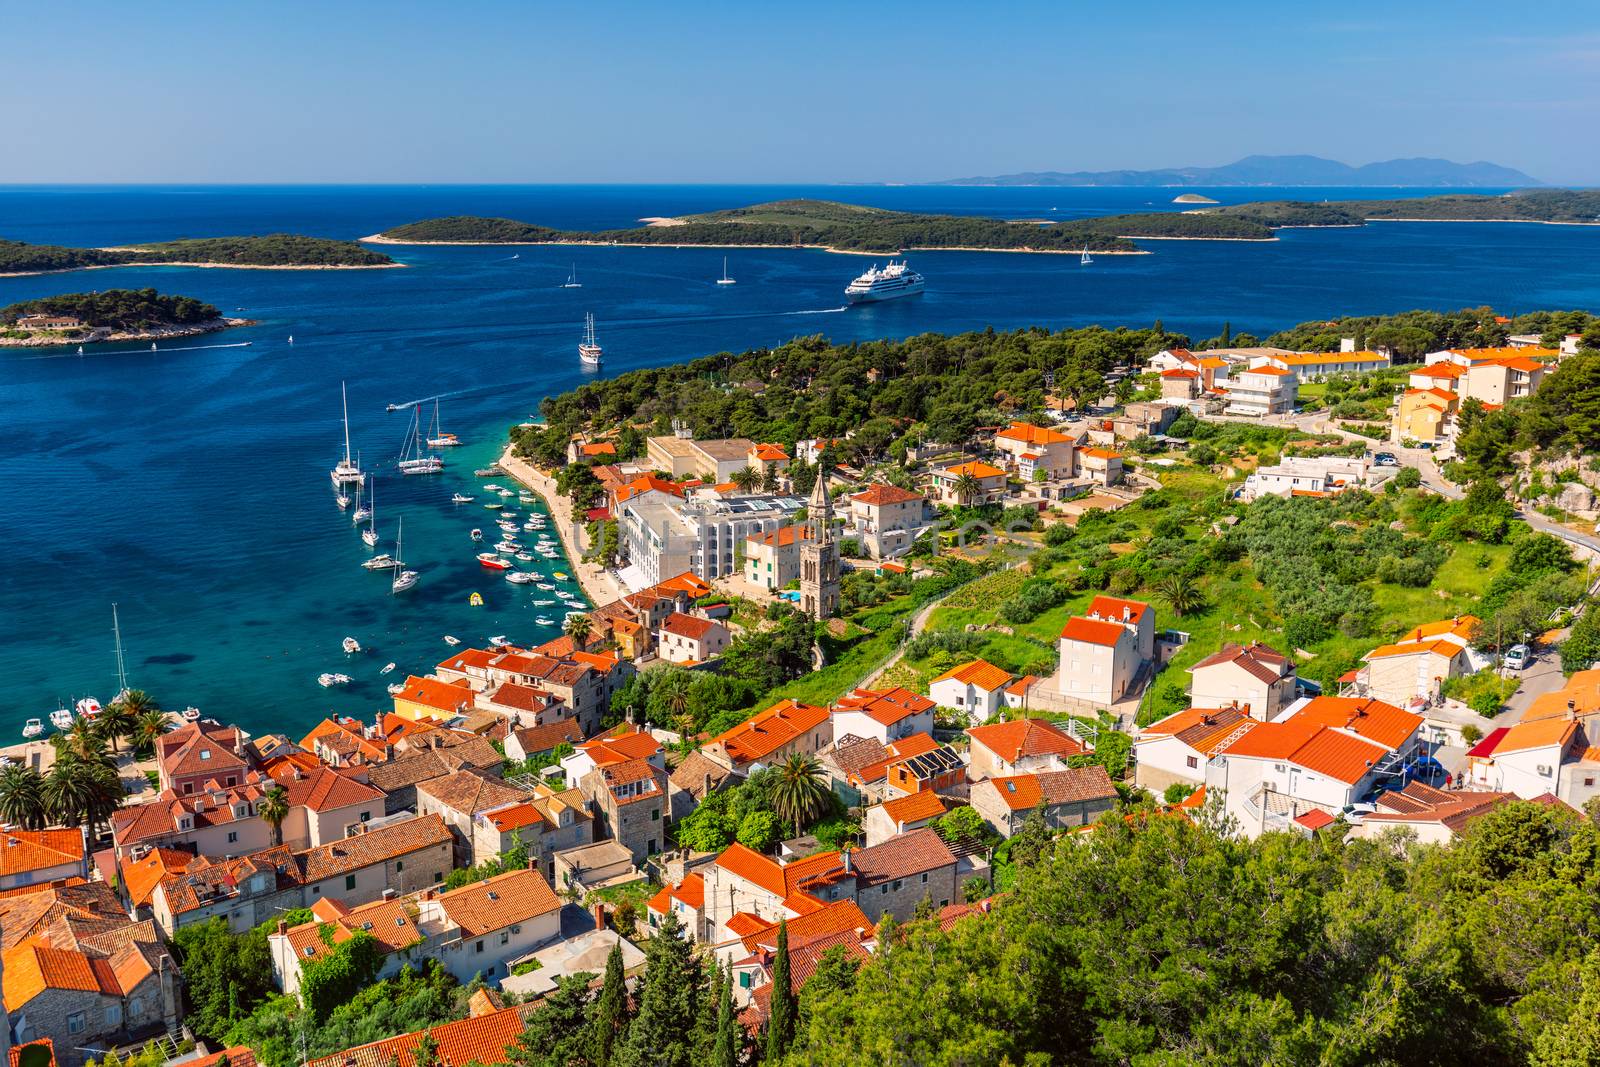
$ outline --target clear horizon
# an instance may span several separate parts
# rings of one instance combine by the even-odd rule
[[[713,1],[671,8],[610,2],[573,9],[483,0],[450,13],[420,2],[143,8],[92,0],[64,11],[28,0],[12,7],[15,25],[51,25],[66,46],[15,52],[0,69],[11,149],[0,160],[0,185],[129,185],[920,184],[975,175],[1222,165],[1248,155],[1315,155],[1351,164],[1416,156],[1498,164],[1558,186],[1600,183],[1600,146],[1576,134],[1600,116],[1600,8],[1555,0],[1507,30],[1502,4],[1423,2],[1402,8],[1357,1],[1324,18],[1256,0],[1227,3],[1196,20],[1192,6],[1149,0],[1106,11],[1024,1],[976,13],[969,5],[927,0],[915,12],[825,1],[795,12]]]

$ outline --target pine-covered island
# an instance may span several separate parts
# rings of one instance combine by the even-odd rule
[[[63,294],[19,302],[0,308],[0,347],[45,347],[91,343],[99,341],[129,341],[158,340],[198,335],[251,324],[249,319],[225,317],[215,306],[188,296],[163,294],[149,288],[137,290],[117,289],[96,292]]]
[[[456,216],[411,222],[362,239],[376,244],[600,244],[609,245],[814,247],[840,252],[881,254],[946,250],[1123,254],[1140,252],[1137,239],[1272,240],[1276,229],[1287,227],[1361,226],[1373,221],[1479,221],[1584,224],[1600,222],[1600,190],[1529,189],[1501,195],[1454,194],[1416,198],[1356,200],[1332,202],[1268,201],[1177,211],[1124,214],[1056,221],[913,213],[815,199],[793,199],[672,218],[647,219],[647,225],[599,231],[571,231],[503,218]]]
[[[269,269],[334,269],[399,267],[400,263],[357,242],[279,233],[266,235],[184,239],[119,247],[87,248],[38,244],[0,239],[0,276],[13,276],[121,266],[182,266]]]

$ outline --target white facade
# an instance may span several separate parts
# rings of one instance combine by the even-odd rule
[[[1364,485],[1368,471],[1366,460],[1360,457],[1287,457],[1277,465],[1259,468],[1248,476],[1242,489],[1241,499],[1248,501],[1265,495],[1290,496],[1295,492],[1335,493]]]

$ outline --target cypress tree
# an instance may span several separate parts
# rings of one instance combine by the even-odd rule
[[[702,997],[706,995],[704,968],[694,956],[688,942],[681,935],[681,923],[671,911],[646,946],[647,962],[638,997],[638,1010],[627,1029],[625,1037],[615,1044],[611,1067],[697,1067],[693,1038]]]
[[[613,947],[608,957],[603,987],[595,1006],[591,1022],[591,1063],[596,1067],[609,1067],[614,1049],[626,1025],[627,996],[625,986],[622,954],[619,941]]]
[[[788,947],[787,924],[785,920],[780,923],[772,975],[772,989],[769,1001],[770,1006],[763,1060],[770,1065],[780,1062],[793,1039],[797,1012],[797,1007],[790,982],[790,965]]]
[[[716,1034],[710,1067],[737,1067],[742,1044],[739,1025],[732,1001],[732,987],[733,979],[731,970],[719,969],[716,978],[718,1004]]]
[[[1221,336],[1221,347],[1225,348],[1230,346],[1232,337],[1231,328],[1231,322],[1225,321]]]

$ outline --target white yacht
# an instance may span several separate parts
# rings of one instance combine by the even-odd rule
[[[581,362],[587,365],[600,366],[603,349],[596,341],[594,317],[592,313],[587,313],[586,319],[584,339],[579,346],[579,353]]]
[[[564,288],[571,289],[582,288],[581,283],[577,280],[576,273],[575,263],[573,263],[568,280],[559,287]]]
[[[849,303],[875,302],[918,294],[924,291],[924,279],[921,274],[911,269],[905,260],[898,263],[891,260],[886,266],[880,269],[875,264],[866,272],[854,279],[843,292]]]
[[[61,731],[69,730],[73,723],[73,717],[71,711],[64,707],[60,707],[51,713],[49,717],[52,726]]]
[[[391,593],[398,593],[409,589],[416,585],[419,575],[417,571],[405,569],[405,565],[403,561],[403,518],[401,518],[397,532],[397,544],[395,556],[395,567],[397,572],[394,576],[391,583]]]
[[[324,673],[318,676],[318,684],[325,688],[330,688],[336,686],[349,684],[351,680],[350,676],[340,673]]]
[[[25,739],[32,739],[41,736],[45,728],[40,718],[29,718],[26,722],[22,732]]]
[[[382,553],[363,562],[362,565],[365,569],[374,570],[394,569],[401,564],[391,555],[386,553]]]
[[[413,425],[398,465],[399,470],[406,475],[425,475],[437,473],[443,469],[444,463],[440,457],[425,452],[423,435],[420,425],[420,406],[414,409]]]
[[[439,400],[435,397],[435,410],[427,439],[427,443],[430,448],[455,447],[461,444],[456,434],[443,431],[440,417]]]
[[[1094,262],[1085,245],[1080,256],[1080,265],[1090,265]]]
[[[330,476],[335,489],[341,489],[344,485],[352,483],[359,484],[364,481],[364,476],[358,463],[352,459],[349,436],[347,393],[345,385],[342,381],[341,387],[344,433],[344,455],[331,471]]]
[[[352,636],[346,636],[342,642],[342,649],[347,654],[356,654],[362,652],[362,647],[357,639]]]
[[[458,504],[470,502],[474,500],[473,496],[458,492],[453,494],[452,499],[452,503]]]

